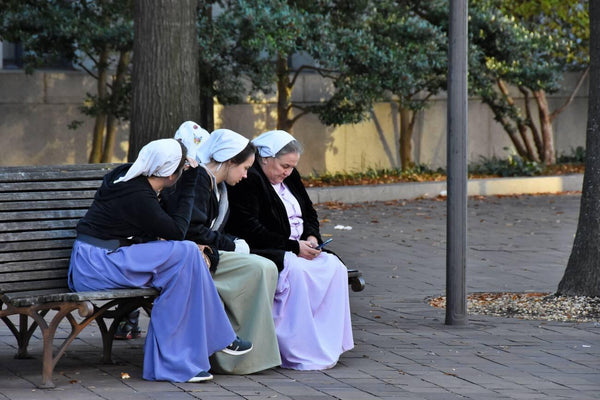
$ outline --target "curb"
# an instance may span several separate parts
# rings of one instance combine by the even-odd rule
[[[374,201],[405,200],[426,197],[435,197],[439,195],[446,195],[446,180],[437,182],[424,182],[370,185],[343,186],[331,187],[307,188],[308,195],[314,203],[337,202],[352,203]],[[550,193],[558,193],[568,191],[582,191],[583,174],[574,174],[572,175],[535,177],[495,178],[469,180],[467,191],[469,196],[483,196],[529,194]]]

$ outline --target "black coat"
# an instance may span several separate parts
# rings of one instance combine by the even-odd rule
[[[211,229],[212,221],[218,216],[219,210],[219,204],[215,192],[218,189],[212,185],[212,180],[208,173],[203,167],[199,166],[194,192],[193,206],[189,225],[185,239],[201,244],[206,245],[210,247],[210,251],[204,250],[211,260],[211,270],[215,270],[219,261],[218,250],[231,251],[235,251],[234,237],[226,234],[220,229],[215,231]],[[180,202],[180,199],[184,192],[184,187],[179,184],[164,191],[162,197],[165,208],[169,210]],[[227,215],[223,218],[227,219]]]
[[[228,235],[223,232],[223,226],[218,230],[212,230],[210,226],[219,213],[219,204],[215,191],[219,189],[212,186],[212,180],[208,173],[203,167],[199,167],[198,177],[195,188],[195,196],[190,225],[186,237],[187,240],[191,240],[197,243],[215,246],[218,250],[231,251],[235,251],[234,237]],[[224,220],[226,223],[228,216],[224,215]]]
[[[230,210],[230,214],[226,227],[227,232],[244,239],[248,242],[252,253],[264,256],[275,262],[279,270],[283,270],[283,260],[286,250],[299,254],[299,242],[289,239],[291,230],[286,210],[284,205],[265,175],[257,160],[254,164],[248,171],[248,177],[236,185],[228,187]],[[298,201],[300,205],[304,224],[304,230],[300,239],[304,240],[309,236],[315,236],[320,244],[322,242],[317,214],[301,180],[299,173],[294,169],[290,175],[284,180],[285,184]]]
[[[196,169],[190,169],[184,172],[178,183],[181,189],[179,199],[172,204],[171,208],[165,212],[146,176],[139,176],[128,181],[114,184],[114,180],[126,174],[132,164],[124,164],[107,173],[100,188],[96,192],[94,200],[84,217],[80,220],[77,226],[77,231],[104,240],[118,239],[122,240],[133,238],[130,242],[139,243],[156,240],[160,238],[170,240],[183,240],[186,234],[190,220],[194,195],[193,191],[197,175]]]

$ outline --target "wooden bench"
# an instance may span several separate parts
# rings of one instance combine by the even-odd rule
[[[103,352],[102,362],[110,362],[114,334],[122,317],[141,306],[147,310],[158,293],[155,289],[126,289],[72,293],[67,286],[67,273],[72,245],[76,235],[75,227],[90,205],[102,178],[115,164],[92,164],[86,165],[23,167],[0,167],[0,317],[17,339],[18,349],[15,358],[29,358],[27,347],[33,334],[39,326],[43,337],[42,388],[54,387],[52,376],[56,364],[79,333],[95,320],[102,335]],[[65,319],[70,323],[71,332],[55,349],[54,341],[58,326]]]
[[[159,293],[153,289],[126,289],[85,292],[71,292],[66,284],[70,253],[76,234],[75,225],[88,209],[104,175],[118,164],[86,164],[80,165],[21,167],[0,167],[0,317],[17,339],[18,349],[15,358],[29,358],[28,345],[35,330],[39,327],[43,338],[42,378],[40,387],[54,387],[52,376],[54,368],[69,346],[85,327],[96,320],[102,336],[103,352],[102,361],[110,363],[114,334],[123,316],[140,307],[149,310],[153,300]],[[54,340],[59,324],[65,319],[71,324],[71,333],[54,349]],[[362,291],[365,284],[359,270],[348,270],[348,279],[353,291]],[[108,326],[106,320],[112,320]]]

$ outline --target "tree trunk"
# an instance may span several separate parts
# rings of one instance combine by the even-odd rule
[[[197,13],[197,0],[134,0],[134,41],[132,81],[133,89],[130,135],[128,159],[134,160],[142,146],[155,139],[172,137],[180,124],[187,120],[200,120],[200,106],[198,50],[196,23]]]
[[[279,55],[277,61],[277,75],[278,79],[277,84],[277,129],[278,129],[290,132],[293,124],[290,114],[291,110],[291,90],[289,80],[289,72],[287,60],[287,57]]]
[[[412,147],[413,121],[410,110],[400,105],[400,146],[401,170],[407,170],[414,165],[412,154]],[[414,112],[412,112],[413,116]]]
[[[89,163],[99,163],[102,158],[102,152],[106,122],[106,115],[104,112],[100,112],[96,115],[93,133],[92,146],[89,158]],[[99,56],[98,64],[97,95],[99,100],[106,98],[107,86],[107,65],[109,54],[108,48],[106,46]]]
[[[556,159],[553,138],[553,130],[548,103],[544,91],[541,90],[533,92],[538,107],[541,132],[542,132],[543,150],[543,154],[540,155],[545,164],[556,164]]]
[[[121,91],[124,85],[128,75],[128,70],[130,59],[130,51],[121,51],[120,54],[114,81],[113,80],[111,99],[113,106],[118,103],[121,95]],[[117,124],[118,120],[114,111],[108,115],[106,121],[106,132],[104,144],[104,149],[101,162],[106,163],[112,161],[116,139]]]
[[[600,296],[600,232],[600,169],[600,2],[590,0],[589,4],[590,32],[590,74],[589,85],[588,118],[586,134],[586,151],[585,168],[579,217],[577,229],[571,254],[564,274],[557,290],[558,294],[573,295]]]
[[[539,160],[527,135],[528,129],[522,118],[520,116],[512,118],[520,136],[520,142],[513,128],[512,129],[508,123],[503,123],[504,127],[516,148],[518,154],[525,159],[530,160],[537,161]],[[513,97],[511,96],[505,83],[502,79],[498,79],[497,84],[506,101],[510,107],[512,107],[519,112],[516,106]],[[500,117],[502,121],[509,117],[504,117],[505,111],[502,110],[496,113],[497,118]],[[521,91],[525,96],[525,102],[526,110],[528,110],[528,99],[526,90],[521,89]],[[533,138],[536,139],[535,131],[532,131]]]
[[[200,74],[200,112],[201,116],[199,121],[197,121],[201,126],[209,132],[211,132],[215,129],[214,122],[214,98],[213,93],[214,79],[208,65],[206,66],[201,65],[199,68]],[[212,26],[213,22],[212,13],[213,15],[213,6],[206,6],[204,9],[204,18],[206,18]]]
[[[527,88],[520,86],[519,89],[524,97],[524,104],[526,119],[526,123],[519,123],[519,130],[526,143],[530,157],[529,160],[537,162],[540,162],[543,156],[543,141],[536,126],[533,121],[530,104],[529,91]],[[527,131],[528,127],[530,131],[535,145],[536,152],[531,145],[529,140],[527,140]]]
[[[200,125],[209,132],[211,132],[215,129],[214,126],[214,100],[212,96],[208,95],[201,95],[201,117],[199,121]]]

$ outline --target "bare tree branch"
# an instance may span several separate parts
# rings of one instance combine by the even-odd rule
[[[573,100],[580,88],[588,74],[590,69],[589,65],[580,76],[578,82],[576,86],[567,100],[558,108],[553,112],[549,115],[550,121],[553,121],[555,117],[567,108]]]

